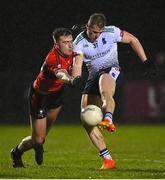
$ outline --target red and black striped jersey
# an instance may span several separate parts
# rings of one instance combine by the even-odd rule
[[[34,88],[46,93],[53,93],[60,90],[64,84],[64,82],[63,81],[56,78],[55,73],[57,70],[62,69],[66,69],[68,72],[69,73],[71,69],[73,61],[74,54],[73,52],[71,56],[64,57],[61,53],[57,48],[53,47],[49,53],[48,54],[45,60],[37,77],[33,84]]]

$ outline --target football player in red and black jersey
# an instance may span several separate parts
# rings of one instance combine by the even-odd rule
[[[68,84],[75,85],[78,81],[80,77],[78,75],[77,77],[71,76],[71,71],[73,64],[73,60],[75,55],[73,52],[73,42],[72,31],[66,28],[57,28],[52,34],[54,41],[54,47],[50,51],[47,56],[44,62],[38,75],[32,85],[30,89],[29,97],[30,113],[30,117],[32,132],[30,136],[24,138],[16,147],[11,150],[11,156],[13,163],[14,168],[20,167],[24,167],[24,165],[21,158],[24,152],[30,149],[34,148],[35,154],[35,159],[38,165],[41,165],[43,161],[43,145],[45,141],[46,136],[50,128],[55,121],[58,115],[61,110],[63,103],[64,84]]]

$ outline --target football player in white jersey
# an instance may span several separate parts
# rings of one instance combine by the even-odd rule
[[[118,59],[118,55],[117,44],[118,42],[129,44],[144,64],[146,68],[147,72],[153,73],[154,67],[153,63],[149,59],[148,61],[143,48],[141,44],[137,38],[131,34],[125,31],[120,30],[118,27],[112,26],[106,26],[106,17],[101,13],[93,13],[90,17],[86,26],[86,30],[82,32],[75,38],[74,45],[74,51],[78,54],[75,59],[75,63],[73,71],[73,76],[81,75],[83,61],[86,64],[89,74],[85,87],[83,91],[81,102],[81,108],[83,108],[90,104],[94,104],[102,108],[104,115],[103,120],[95,127],[87,127],[85,124],[84,126],[92,142],[100,152],[100,155],[103,159],[103,164],[101,169],[111,169],[116,167],[115,159],[114,161],[111,155],[105,144],[102,134],[99,129],[106,129],[111,132],[117,131],[113,122],[113,115],[115,107],[115,102],[113,97],[115,92],[116,85],[116,81],[120,73],[120,69]]]

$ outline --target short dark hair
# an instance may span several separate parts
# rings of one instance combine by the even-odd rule
[[[106,24],[106,18],[104,14],[100,13],[95,13],[91,15],[88,21],[88,25],[90,26],[97,25],[100,29],[104,28],[104,27]]]
[[[55,43],[56,42],[59,40],[60,36],[65,36],[72,35],[72,31],[68,28],[59,27],[61,28],[57,28],[52,32],[52,36]]]

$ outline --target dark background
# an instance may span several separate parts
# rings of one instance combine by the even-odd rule
[[[1,1],[0,6],[0,89],[0,122],[13,124],[16,123],[28,123],[29,121],[28,113],[27,94],[28,88],[30,84],[35,78],[47,54],[52,47],[53,43],[51,35],[52,31],[57,27],[65,26],[66,27],[71,27],[75,24],[85,24],[92,13],[97,12],[103,12],[107,17],[107,24],[115,25],[137,36],[144,47],[146,53],[149,58],[155,60],[157,53],[165,51],[165,17],[164,12],[165,8],[163,0],[88,0],[16,0],[12,1]],[[142,78],[138,75],[141,70],[141,64],[139,59],[128,45],[119,45],[119,60],[124,73],[124,81],[133,81]],[[63,111],[60,115],[59,122],[79,122],[80,101],[81,91],[74,89],[68,89],[65,100],[65,105]],[[117,108],[115,114],[118,118],[119,122],[122,115],[120,94],[118,91],[116,96],[117,102]]]

